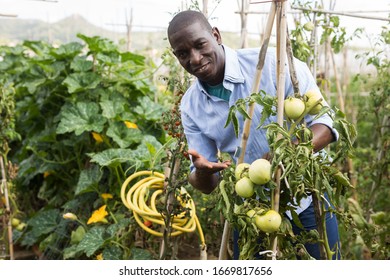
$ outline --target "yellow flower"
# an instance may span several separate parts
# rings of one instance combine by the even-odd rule
[[[63,218],[69,220],[77,220],[77,216],[74,214],[70,212],[63,214]]]
[[[46,178],[52,173],[50,171],[46,171],[45,173],[44,171],[43,177]]]
[[[104,260],[102,253],[100,253],[100,254],[96,256],[96,260]]]
[[[114,198],[113,197],[113,195],[108,193],[105,193],[101,194],[101,197],[105,200]]]
[[[103,205],[103,206],[93,212],[87,223],[88,224],[102,222],[107,223],[107,221],[105,218],[108,214],[109,213],[105,210],[107,205]]]
[[[92,131],[92,135],[95,140],[97,143],[101,143],[103,142],[103,138],[102,137],[99,133],[93,132]]]
[[[128,121],[124,121],[125,124],[127,128],[138,129],[138,126],[134,123]]]

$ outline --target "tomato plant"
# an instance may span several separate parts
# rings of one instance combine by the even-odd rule
[[[320,156],[313,152],[312,134],[302,117],[298,121],[291,123],[287,118],[282,127],[275,122],[265,125],[261,124],[258,129],[264,129],[270,146],[271,162],[264,159],[258,159],[250,165],[248,173],[250,179],[257,185],[264,185],[260,188],[254,188],[256,195],[239,199],[232,190],[237,178],[232,174],[236,171],[234,166],[225,170],[222,179],[224,183],[220,191],[221,202],[219,205],[226,218],[240,231],[240,238],[239,242],[241,259],[253,259],[257,250],[263,251],[270,246],[272,238],[277,234],[280,246],[278,250],[282,252],[281,257],[288,259],[297,257],[293,253],[302,248],[305,242],[321,242],[325,237],[321,236],[321,232],[299,236],[292,234],[290,221],[285,217],[273,212],[273,191],[276,187],[275,176],[277,168],[281,168],[280,195],[279,209],[280,213],[291,212],[293,222],[300,226],[299,218],[294,211],[300,200],[311,194],[323,202],[321,210],[323,215],[328,211],[332,211],[335,215],[342,216],[343,212],[337,208],[346,192],[351,186],[347,177],[338,170],[337,161],[347,156],[352,148],[352,142],[357,135],[354,126],[344,119],[342,112],[336,111],[334,115],[329,107],[321,107],[318,115],[329,114],[334,120],[334,127],[340,132],[340,138],[332,159],[327,153],[320,152]],[[261,91],[237,102],[230,110],[232,120],[235,114],[242,111],[242,104],[251,104],[255,102],[263,106],[264,119],[276,115],[275,106],[277,97],[272,97]],[[324,205],[325,193],[329,196],[328,202],[336,206],[335,210],[325,210]],[[252,209],[262,209],[262,214],[256,214],[253,223],[253,218],[248,219],[247,213]],[[305,115],[322,100],[315,100],[312,104],[306,106]],[[324,248],[328,257],[333,255],[329,248]],[[237,134],[238,124],[232,121]],[[298,137],[298,142],[293,144],[294,137]],[[243,113],[244,118],[248,115]]]

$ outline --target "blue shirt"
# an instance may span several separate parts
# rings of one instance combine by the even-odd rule
[[[238,99],[250,96],[260,49],[256,48],[234,50],[224,45],[225,52],[225,71],[223,83],[223,87],[231,92],[229,102],[209,94],[200,81],[196,80],[183,96],[181,103],[181,111],[182,121],[189,148],[195,150],[210,161],[216,162],[218,150],[229,153],[233,157],[237,147],[241,145],[241,141],[244,121],[242,116],[238,113],[240,137],[235,136],[233,125],[231,124],[224,128],[230,107],[235,104]],[[265,129],[258,128],[261,117],[262,109],[261,105],[256,104],[244,158],[244,162],[251,163],[255,160],[263,157],[269,150]],[[261,79],[259,90],[263,90],[269,95],[276,96],[276,54],[274,48],[269,48],[266,57]],[[320,91],[310,71],[304,62],[294,59],[301,94],[313,89]],[[327,114],[313,121],[314,116],[309,115],[304,118],[309,126],[318,123],[324,124],[331,128],[337,139],[339,134],[332,128],[332,120]],[[289,74],[289,69],[286,65],[285,98],[294,94],[293,86]],[[272,116],[267,119],[264,125],[277,121],[277,116]],[[194,171],[194,167],[191,163],[191,171]]]

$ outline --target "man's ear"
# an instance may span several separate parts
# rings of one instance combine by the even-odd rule
[[[214,37],[219,45],[222,44],[222,38],[220,33],[217,27],[213,27],[212,29],[212,33]]]

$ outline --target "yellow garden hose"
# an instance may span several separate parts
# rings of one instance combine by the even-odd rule
[[[128,177],[122,185],[121,190],[121,198],[124,205],[129,209],[133,211],[133,216],[140,227],[147,232],[155,236],[162,237],[163,233],[147,226],[143,223],[148,220],[154,224],[165,226],[164,216],[163,213],[159,212],[156,207],[156,201],[160,195],[163,195],[164,191],[164,186],[165,176],[161,173],[154,171],[139,171]],[[191,210],[189,216],[184,212],[174,216],[172,220],[171,227],[172,227],[171,236],[177,236],[183,233],[189,233],[197,230],[200,238],[202,248],[205,248],[205,238],[198,218],[196,214],[195,204],[191,198],[185,202],[184,207]],[[189,197],[189,195],[185,189],[181,188],[180,193],[185,194]],[[138,178],[137,182],[132,185],[129,183]],[[179,200],[180,200],[180,197],[175,197]]]

